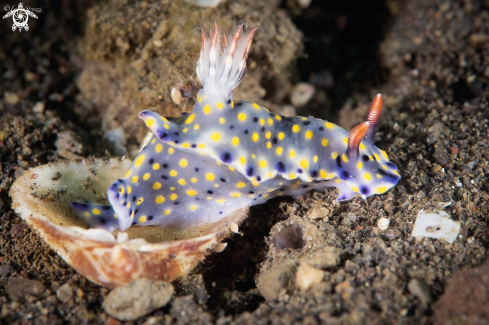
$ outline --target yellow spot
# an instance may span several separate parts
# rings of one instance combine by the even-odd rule
[[[194,130],[199,130],[200,126],[201,125],[197,124],[194,126]]]
[[[348,138],[343,138],[343,142],[346,144],[348,144]]]
[[[296,177],[296,175],[292,173],[290,174],[289,175],[289,179],[295,179]]]
[[[232,166],[228,166],[229,170],[231,171],[235,171],[235,170]]]
[[[156,142],[156,138],[153,138],[151,142],[151,144],[154,144]]]
[[[233,193],[232,192],[231,197],[239,197],[242,196],[238,193]]]
[[[236,186],[239,188],[242,188],[246,186],[247,185],[243,182],[238,182]]]
[[[220,204],[224,203],[225,201],[225,199],[224,199],[220,198],[222,199],[217,199],[216,202]]]
[[[136,167],[140,167],[144,161],[145,157],[144,153],[143,155],[140,155],[135,161],[134,166]]]
[[[354,192],[359,193],[359,191],[358,187],[354,186],[349,187],[354,191]]]
[[[262,127],[265,123],[265,121],[262,117],[260,120],[260,125],[262,125]]]
[[[219,102],[216,103],[216,108],[221,109],[224,107],[223,103]]]
[[[329,122],[326,122],[325,124],[326,128],[330,129],[334,127],[334,124]]]
[[[188,132],[188,128],[184,128],[182,131],[183,133],[187,133]],[[182,146],[183,146],[183,145],[182,144]]]
[[[275,115],[275,119],[277,119],[279,121],[283,120],[282,119],[280,115]]]
[[[120,189],[120,193],[123,194],[124,194],[124,189],[122,186]]]
[[[376,189],[376,193],[378,194],[382,194],[386,192],[388,190],[387,187],[380,187]]]
[[[154,165],[153,163],[152,169],[154,170],[158,170],[160,168],[160,164],[159,163],[155,163]]]
[[[255,178],[253,178],[252,185],[255,186],[259,186],[260,184],[260,182],[257,182]]]
[[[184,168],[185,167],[188,165],[188,161],[185,159],[181,159],[179,163],[180,167]]]
[[[95,208],[92,210],[92,213],[95,215],[100,215],[101,213],[101,211],[99,209]]]
[[[145,173],[143,176],[143,180],[145,180],[145,181],[149,179],[150,178],[150,174],[149,173]]]
[[[269,149],[271,149],[272,145],[272,143],[268,141],[266,144],[266,147]]]
[[[385,159],[389,160],[388,159],[388,156],[386,152],[384,150],[380,150],[382,155],[386,158]]]
[[[256,110],[260,110],[260,106],[258,104],[254,103],[253,102],[252,107]]]
[[[273,120],[270,118],[269,119],[268,117],[267,122],[271,127],[273,124]]]
[[[231,102],[231,107],[234,108],[234,101]]]
[[[143,223],[146,222],[147,218],[146,216],[142,216],[138,219],[139,223]]]
[[[216,161],[216,164],[220,166],[222,165],[222,163],[218,161]]]
[[[245,113],[242,113],[238,114],[238,119],[241,121],[245,121],[247,116],[246,115]]]
[[[165,211],[164,209],[164,215],[168,215],[172,212],[171,211],[170,209],[166,209]]]
[[[259,140],[259,136],[258,133],[255,132],[254,134],[253,132],[252,139],[255,143],[256,142]]]
[[[172,177],[176,177],[178,174],[179,173],[175,170],[171,170],[169,173],[170,176]]]
[[[165,129],[169,129],[169,128],[168,124],[165,124],[163,125]]]
[[[256,155],[255,154],[251,154],[251,158],[254,159],[256,159]]]
[[[89,212],[85,212],[82,214],[86,217],[90,217],[91,216]]]
[[[383,164],[381,165],[384,169],[388,170],[388,169],[387,165]]]
[[[191,177],[191,182],[194,183],[195,183],[199,180],[197,178],[193,177],[192,179]]]
[[[209,105],[205,105],[203,109],[204,114],[209,114],[211,111],[211,107]]]
[[[155,149],[156,153],[160,153],[162,151],[163,147],[161,144],[157,144],[155,147]]]
[[[239,160],[242,165],[246,164],[246,158],[242,156],[239,158]]]
[[[216,141],[220,141],[221,137],[220,133],[218,132],[214,132],[211,136],[211,138],[212,140],[218,142]]]
[[[374,156],[377,161],[380,161],[380,156],[379,158],[378,154],[374,153]]]
[[[159,190],[161,187],[161,183],[157,182],[155,182],[152,187],[154,190]]]
[[[170,187],[170,189],[171,191],[175,191],[177,189],[174,187]]]
[[[305,117],[301,117],[301,120],[306,121],[308,119]]]
[[[293,125],[292,130],[295,134],[296,133],[300,131],[300,126],[298,125]]]
[[[186,119],[185,124],[190,124],[194,121],[195,115],[194,113],[192,114]]]
[[[219,117],[219,123],[221,124],[225,124],[226,121],[225,120],[222,116],[220,119]]]
[[[313,137],[313,132],[309,130],[305,133],[305,138],[308,139],[314,138]]]
[[[376,174],[376,177],[380,179],[383,179],[383,176],[380,174]]]
[[[205,144],[198,144],[197,148],[198,147],[200,149],[205,149],[206,148]],[[205,154],[204,152],[203,154]]]
[[[295,156],[295,150],[291,150],[289,153],[290,158],[294,158]]]
[[[327,174],[325,170],[320,170],[320,174],[321,178],[326,179],[327,179]]]
[[[135,183],[137,182],[139,177],[137,176],[133,176],[132,178],[132,182]]]
[[[332,159],[336,159],[338,155],[338,154],[336,151],[332,153],[331,154]]]
[[[129,177],[131,173],[131,169],[130,171],[129,169],[124,177]]]
[[[113,215],[116,220],[118,218],[116,214]]]
[[[194,196],[198,193],[194,190],[188,190],[186,191],[187,195],[192,196]]]
[[[339,183],[337,184],[341,183],[341,179],[337,179],[336,178],[335,183]]]
[[[178,183],[183,186],[186,185],[186,181],[184,179],[180,179],[179,178]]]
[[[239,138],[237,137],[233,137],[232,142],[232,143],[234,146],[238,146],[240,141],[239,142]]]
[[[276,149],[276,153],[277,155],[281,155],[283,151],[283,148],[281,147],[277,147]]]
[[[173,154],[175,150],[173,149],[175,148],[171,147],[168,149],[168,153],[171,154]]]
[[[217,184],[214,184],[214,187],[217,188],[219,187],[219,184],[215,183]]]
[[[215,177],[213,173],[207,173],[206,176],[205,176],[208,181],[212,181],[216,178]]]
[[[267,131],[265,135],[266,139],[270,139],[271,137],[271,132],[268,131],[268,133]]]
[[[322,140],[322,144],[325,148],[328,144],[328,140],[325,138],[323,138]]]
[[[170,198],[170,200],[174,201],[175,200],[179,197],[178,196],[176,193],[172,193],[169,198]]]
[[[195,211],[198,207],[196,205],[192,205],[191,207],[190,205],[190,210]]]
[[[160,204],[164,202],[165,200],[166,199],[162,196],[158,196],[157,198],[156,196],[155,202],[158,204]]]
[[[346,154],[342,154],[342,160],[347,163],[348,162],[348,158],[347,158]]]
[[[363,175],[366,180],[369,181],[373,178],[372,177],[370,173],[366,172],[367,173],[363,173],[365,174]]]
[[[137,204],[138,205],[139,205],[144,202],[144,197],[143,199],[142,197],[138,199]]]
[[[316,154],[313,158],[313,162],[316,163],[318,162],[318,157]]]
[[[202,98],[199,94],[197,97],[198,104],[199,103],[203,102],[202,101]]]
[[[154,119],[152,118],[148,118],[147,120],[146,118],[146,122],[145,120],[147,126],[151,128],[154,124]]]
[[[363,150],[366,149],[365,145],[361,142],[359,146],[359,148]]]
[[[130,186],[128,186],[127,189],[128,194],[130,194],[132,191],[132,187]]]
[[[300,166],[305,169],[308,167],[308,161],[304,159],[302,161],[301,159]]]
[[[265,160],[261,160],[259,161],[259,165],[261,168],[265,168],[267,166],[267,162]]]
[[[285,134],[283,132],[279,132],[278,135],[278,139],[281,140],[285,137]]]

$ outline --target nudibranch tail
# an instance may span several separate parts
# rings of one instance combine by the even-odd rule
[[[366,137],[371,140],[375,142],[375,136],[376,128],[378,121],[379,121],[383,103],[382,95],[379,92],[372,101],[367,117],[367,120],[370,124],[368,132],[366,133]]]
[[[219,29],[215,21],[214,28],[210,32],[208,37],[202,28],[200,57],[197,64],[197,74],[203,85],[204,91],[211,93],[215,96],[219,96],[227,98],[232,97],[231,92],[240,82],[244,75],[246,67],[246,61],[256,29],[256,27],[248,31],[246,34],[242,35],[242,25],[239,26],[233,36],[229,37],[230,41],[228,45],[226,37],[223,37],[223,45],[227,47],[221,52],[221,38]]]
[[[83,220],[93,228],[102,228],[110,232],[112,232],[119,228],[119,222],[116,215],[114,211],[110,205],[103,205],[94,203],[84,202],[71,202],[70,204],[74,212],[79,218]]]
[[[370,126],[369,122],[363,122],[354,127],[351,131],[348,137],[348,140],[347,155],[349,159],[357,159],[359,154],[359,147],[362,140],[364,138],[368,131]]]

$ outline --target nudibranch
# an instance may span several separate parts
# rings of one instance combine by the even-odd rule
[[[385,152],[374,145],[375,131],[382,107],[382,97],[379,93],[373,100],[366,121],[358,125],[349,132],[330,122],[310,117],[286,117],[275,114],[259,104],[243,101],[234,101],[233,92],[244,76],[246,62],[256,27],[242,34],[242,24],[230,38],[222,37],[216,23],[208,37],[202,29],[200,57],[197,63],[197,75],[203,84],[191,113],[182,113],[180,117],[166,118],[150,111],[143,111],[138,115],[154,135],[135,159],[125,176],[117,180],[108,188],[107,195],[110,205],[75,202],[71,204],[78,216],[94,227],[100,227],[112,231],[118,228],[123,231],[134,225],[141,226],[186,227],[215,222],[234,211],[244,207],[263,203],[276,196],[301,196],[312,190],[324,190],[326,186],[339,188],[338,201],[349,200],[358,195],[365,199],[369,196],[384,193],[397,184],[400,178],[398,171]]]

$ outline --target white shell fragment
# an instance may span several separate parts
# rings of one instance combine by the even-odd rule
[[[448,214],[440,210],[438,213],[428,213],[421,209],[418,213],[414,226],[412,233],[412,237],[426,237],[433,238],[442,239],[452,244],[458,236],[461,226],[460,222],[451,220]]]
[[[130,159],[89,159],[74,161],[65,161],[45,165],[30,169],[15,181],[10,191],[13,209],[69,264],[82,274],[92,281],[107,287],[113,287],[144,278],[153,280],[170,282],[178,277],[186,275],[201,260],[216,248],[221,251],[223,247],[218,244],[231,233],[228,224],[234,224],[237,229],[247,215],[248,207],[235,211],[218,222],[189,228],[131,227],[123,233],[117,231],[111,233],[103,229],[87,229],[85,222],[75,216],[69,205],[71,201],[88,201],[102,203],[107,202],[106,192],[111,183],[126,173],[131,164]]]
[[[293,87],[290,97],[291,104],[295,107],[300,107],[306,105],[314,95],[316,90],[314,86],[308,83],[299,83]]]
[[[385,218],[380,218],[378,221],[377,225],[380,230],[384,230],[388,229],[390,223],[389,219]]]
[[[175,87],[171,89],[171,98],[173,102],[177,105],[180,105],[182,101],[182,95],[180,91],[176,88]]]

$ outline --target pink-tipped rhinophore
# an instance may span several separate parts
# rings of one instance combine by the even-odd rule
[[[367,138],[373,141],[375,140],[375,136],[376,128],[378,121],[379,121],[383,103],[382,95],[379,92],[372,101],[367,117],[367,121],[370,123],[369,129],[366,135]]]
[[[369,122],[364,122],[359,124],[352,129],[349,134],[348,141],[347,155],[349,159],[357,159],[359,155],[359,146],[362,140],[365,136],[368,131],[370,126]]]

